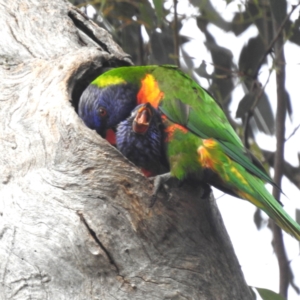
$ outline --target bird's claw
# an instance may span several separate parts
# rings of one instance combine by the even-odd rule
[[[154,179],[154,183],[153,192],[150,201],[149,207],[153,207],[157,199],[157,195],[159,190],[161,186],[167,182],[170,178],[172,178],[170,173],[164,173],[166,174],[157,175]]]

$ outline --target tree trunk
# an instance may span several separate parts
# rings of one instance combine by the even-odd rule
[[[89,81],[105,67],[131,64],[128,56],[112,40],[109,34],[97,26],[66,1],[56,0],[16,0],[12,1],[0,0],[0,75],[0,153],[0,299],[220,299],[253,299],[252,293],[246,284],[213,197],[201,198],[201,188],[186,184],[181,187],[171,186],[169,190],[161,192],[153,208],[148,208],[153,183],[146,178],[115,149],[93,131],[87,128],[79,118],[75,110],[81,93]]]

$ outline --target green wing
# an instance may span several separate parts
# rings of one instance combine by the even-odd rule
[[[214,99],[210,95],[207,91],[201,87],[187,75],[178,70],[173,67],[167,66],[162,66],[153,69],[152,74],[156,79],[160,88],[164,93],[164,97],[160,104],[160,108],[164,109],[168,113],[168,117],[172,115],[176,122],[184,125],[181,120],[187,121],[187,116],[190,123],[200,130],[208,137],[219,139],[223,139],[243,148],[243,144],[228,121],[228,120],[223,111]],[[188,108],[184,108],[187,104]],[[190,112],[187,114],[187,109]]]
[[[100,87],[115,84],[127,82],[140,86],[142,78],[147,74],[152,74],[157,81],[160,89],[164,94],[164,98],[160,103],[159,107],[164,114],[173,122],[183,125],[195,134],[204,139],[213,138],[220,142],[222,148],[224,153],[255,175],[272,184],[272,180],[264,170],[260,168],[252,161],[238,136],[230,124],[222,109],[207,91],[201,87],[187,75],[179,70],[176,66],[168,65],[162,66],[141,66],[117,68],[105,73],[97,78],[93,83]]]
[[[257,165],[244,147],[240,139],[230,124],[223,111],[213,98],[209,94],[186,75],[180,72],[174,72],[174,68],[166,66],[157,68],[158,69],[163,68],[163,71],[170,74],[164,74],[164,79],[159,75],[153,74],[158,80],[159,85],[161,89],[165,94],[163,100],[160,104],[159,109],[173,122],[183,125],[195,134],[204,139],[213,138],[219,142],[225,154],[238,163],[251,173],[265,181],[274,185],[273,181],[263,168],[257,166]]]

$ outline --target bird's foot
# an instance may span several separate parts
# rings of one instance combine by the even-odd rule
[[[153,192],[151,198],[149,207],[153,207],[157,199],[157,196],[158,192],[162,185],[163,185],[169,181],[172,177],[170,173],[164,173],[166,174],[157,175],[154,179],[154,183]]]

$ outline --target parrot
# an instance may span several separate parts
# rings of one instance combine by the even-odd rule
[[[208,92],[175,66],[167,65],[131,66],[116,68],[102,74],[95,79],[82,94],[79,103],[79,115],[87,126],[97,131],[101,136],[106,137],[109,130],[115,132],[118,124],[128,117],[136,106],[147,103],[160,112],[164,127],[163,131],[166,137],[163,142],[166,155],[170,169],[169,176],[182,180],[186,178],[191,178],[208,183],[230,194],[242,199],[247,200],[265,212],[285,231],[300,241],[300,225],[291,218],[284,210],[279,202],[266,190],[265,183],[276,185],[257,160],[245,147],[229,122],[221,107]],[[166,173],[157,176],[159,182],[159,178],[167,179]],[[156,193],[158,184],[154,188]]]
[[[129,84],[120,86],[117,90],[113,87],[107,87],[104,89],[99,89],[95,84],[90,84],[81,96],[78,107],[78,114],[88,128],[95,129],[97,133],[108,140],[112,145],[116,145],[115,135],[116,125],[127,118],[136,105],[131,99],[135,99],[137,91],[137,88],[133,85]],[[115,103],[123,103],[120,105],[115,106]]]
[[[159,112],[152,107],[149,103],[138,105],[127,119],[118,124],[115,135],[116,137],[116,147],[123,155],[137,166],[142,168],[143,173],[148,177],[152,177],[160,174],[164,174],[169,171],[169,167],[163,146],[164,133],[163,126]]]

